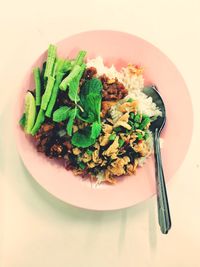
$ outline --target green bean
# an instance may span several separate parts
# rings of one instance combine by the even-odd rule
[[[119,146],[120,148],[124,145],[125,141],[121,139],[118,140]]]
[[[109,140],[111,141],[115,140],[116,136],[116,134],[114,133],[110,135]]]
[[[47,108],[47,106],[51,97],[52,92],[55,80],[56,79],[51,76],[49,76],[48,79],[46,88],[44,93],[42,97],[41,108],[44,110],[48,109]]]
[[[78,65],[76,65],[69,74],[61,83],[59,87],[61,90],[66,91],[67,87],[72,80],[78,76],[81,70],[81,67]]]
[[[31,134],[34,135],[35,135],[40,128],[45,119],[44,111],[41,109],[40,109],[36,119],[36,121],[31,131]]]
[[[48,50],[47,60],[46,65],[44,76],[44,77],[48,77],[52,75],[53,75],[54,64],[56,59],[56,46],[55,46],[51,44],[50,43]]]
[[[150,118],[148,117],[146,117],[141,123],[139,127],[139,129],[143,130],[147,125],[150,121]]]
[[[35,90],[36,102],[36,106],[40,106],[41,102],[41,80],[40,69],[37,67],[33,69],[34,78],[35,82]]]
[[[140,114],[136,114],[134,119],[134,123],[135,122],[139,123],[141,121],[141,117]]]
[[[85,56],[87,52],[82,50],[80,51],[79,52],[74,62],[74,67],[77,65],[81,66],[83,64]]]
[[[57,77],[56,75],[56,80],[54,84],[50,100],[48,104],[48,105],[45,115],[50,118],[52,114],[53,109],[56,102],[57,97],[59,89],[59,86],[64,76],[64,73],[58,72]]]

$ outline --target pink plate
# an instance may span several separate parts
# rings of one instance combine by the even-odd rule
[[[73,57],[79,49],[83,49],[88,51],[88,58],[99,56],[103,57],[107,65],[115,64],[119,68],[129,63],[135,63],[143,66],[145,70],[145,84],[155,84],[158,88],[163,98],[166,105],[167,119],[167,123],[162,133],[164,140],[164,147],[162,150],[162,156],[166,180],[169,180],[174,174],[181,164],[187,152],[191,138],[193,122],[192,117],[192,107],[189,94],[183,79],[178,71],[171,61],[158,49],[149,43],[140,38],[126,33],[113,31],[92,31],[82,33],[66,38],[58,43],[58,55],[66,57],[68,56]],[[146,199],[155,194],[155,188],[154,165],[153,157],[149,159],[143,168],[138,169],[136,175],[124,178],[117,184],[113,186],[104,184],[100,186],[96,186],[87,181],[73,175],[71,171],[66,171],[64,167],[38,153],[17,123],[23,111],[24,97],[26,90],[34,88],[32,73],[33,66],[41,66],[46,56],[46,52],[41,55],[29,70],[20,89],[19,97],[16,105],[15,124],[17,141],[19,152],[26,167],[37,182],[51,194],[60,199],[75,206],[95,210],[113,210],[131,206]]]

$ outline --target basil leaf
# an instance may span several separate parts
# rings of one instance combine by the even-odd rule
[[[72,131],[74,122],[77,112],[77,108],[75,107],[74,109],[70,110],[69,120],[67,124],[67,132],[70,137],[72,135]]]
[[[53,117],[53,121],[56,122],[60,122],[65,120],[69,117],[71,108],[67,106],[63,106],[59,108],[55,111],[54,110]]]
[[[101,129],[101,123],[100,123],[96,121],[96,123],[95,121],[92,125],[91,134],[91,138],[97,139],[96,138],[100,135]]]

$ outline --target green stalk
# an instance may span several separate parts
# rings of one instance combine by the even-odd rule
[[[35,90],[36,102],[36,106],[40,106],[41,102],[41,82],[40,69],[37,67],[33,69],[34,78],[35,82]]]
[[[83,64],[84,60],[85,57],[87,52],[82,50],[80,51],[79,52],[75,60],[73,67],[75,67],[76,65],[80,65],[79,66]]]
[[[56,80],[54,84],[50,100],[46,111],[45,115],[50,118],[52,114],[53,109],[56,102],[57,97],[59,89],[59,86],[63,78],[64,74],[65,73],[59,72],[58,71],[56,78]]]
[[[36,121],[31,131],[31,134],[34,136],[40,128],[45,119],[44,112],[42,109],[40,109],[36,119]]]
[[[74,66],[72,70],[69,74],[61,83],[59,87],[61,90],[66,91],[67,87],[72,80],[78,76],[81,70],[81,67],[79,65],[75,65],[77,66]]]
[[[51,76],[49,76],[48,79],[46,88],[43,96],[42,97],[41,108],[44,110],[48,109],[47,108],[47,106],[51,97],[52,92],[55,80],[56,79]]]
[[[55,46],[51,44],[50,43],[48,50],[47,60],[46,67],[44,75],[44,77],[48,77],[52,75],[53,75],[54,64],[56,59],[56,46]]]

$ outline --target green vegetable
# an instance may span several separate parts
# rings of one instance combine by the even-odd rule
[[[133,102],[135,100],[132,98],[130,98],[126,101],[129,102]]]
[[[41,102],[41,82],[40,73],[40,69],[38,68],[34,68],[33,71],[35,83],[35,87],[36,101],[36,106],[40,106]]]
[[[63,78],[64,74],[65,73],[59,72],[58,73],[56,77],[56,80],[54,84],[50,100],[46,111],[45,115],[50,118],[52,114],[53,109],[56,102],[57,97],[59,90],[59,86]]]
[[[47,60],[46,65],[44,76],[44,77],[48,77],[52,75],[53,75],[54,65],[56,58],[56,46],[55,46],[51,44],[50,43],[48,50]]]
[[[70,99],[76,103],[80,100],[79,95],[78,97],[78,92],[80,80],[82,76],[86,66],[85,64],[82,64],[81,67],[79,74],[69,83],[69,92],[68,94]]]
[[[44,77],[45,70],[46,68],[46,62],[44,62],[42,67],[41,76],[41,96],[42,96],[45,90],[47,82],[47,78]]]
[[[25,127],[25,123],[26,119],[25,113],[23,113],[23,114],[19,121],[20,126],[24,128]]]
[[[45,119],[44,111],[41,109],[40,109],[36,119],[36,121],[31,131],[31,134],[34,135],[35,135],[40,128]]]
[[[92,138],[91,135],[91,127],[85,127],[84,129],[80,130],[73,135],[72,138],[72,144],[77,147],[85,148],[90,146],[94,144],[96,141],[96,139]]]
[[[76,65],[69,74],[61,83],[59,87],[61,90],[66,91],[67,87],[68,85],[69,87],[70,82],[76,78],[79,74],[81,71],[81,67],[78,65]]]
[[[115,140],[116,136],[116,134],[114,133],[110,135],[109,140],[111,141]]]
[[[53,121],[56,122],[60,122],[66,120],[68,117],[69,119],[71,108],[67,106],[63,106],[59,108],[55,111],[54,110],[53,117]]]
[[[93,151],[92,151],[88,149],[87,148],[86,153],[91,156],[93,153]]]
[[[134,122],[134,126],[137,130],[139,128],[140,124],[136,122],[135,124]]]
[[[97,139],[96,138],[100,135],[101,129],[101,123],[100,123],[96,121],[92,124],[91,134],[91,138]]]
[[[86,120],[90,123],[96,121],[100,122],[101,101],[102,100],[101,91],[103,86],[100,80],[96,78],[92,78],[92,79],[85,82],[81,88],[80,93],[80,99],[81,105],[85,113],[86,115],[87,113],[88,120]]]
[[[55,80],[56,79],[51,76],[48,76],[48,80],[46,88],[44,93],[42,97],[41,108],[44,110],[48,109],[47,108],[47,106],[51,97],[52,92]]]
[[[149,133],[147,132],[145,132],[144,138],[146,141],[149,137]]]
[[[130,119],[128,122],[129,125],[134,126],[134,121],[133,123]]]
[[[120,148],[124,145],[125,141],[121,139],[118,140],[119,146]]]
[[[85,56],[87,52],[85,51],[79,51],[79,52],[73,64],[74,66],[78,65],[82,65],[84,61]]]
[[[78,147],[87,147],[95,143],[96,139],[99,135],[101,131],[101,121],[100,117],[101,105],[102,95],[101,97],[102,84],[100,80],[95,78],[92,79],[87,81],[86,81],[81,88],[80,93],[80,104],[83,110],[82,114],[78,114],[78,118],[89,123],[92,123],[92,125],[87,127],[82,130],[80,130],[73,135],[72,140],[72,144]]]
[[[35,99],[31,92],[27,92],[25,98],[25,122],[24,129],[27,134],[30,134],[35,121],[36,113],[36,106]]]
[[[142,140],[143,138],[143,137],[142,133],[137,133],[137,136],[138,140]]]
[[[133,121],[135,116],[135,115],[132,111],[130,114],[130,117]]]
[[[147,123],[148,125],[150,121],[151,121],[149,117],[146,117],[143,121],[142,119],[141,125],[140,123],[139,129],[143,130],[147,125]]]
[[[85,169],[86,166],[87,165],[82,162],[79,162],[78,164],[81,169]]]
[[[70,110],[69,120],[67,124],[67,132],[70,137],[72,134],[73,125],[77,112],[77,107],[74,107],[76,108]]]
[[[63,59],[58,58],[56,61],[54,71],[54,75],[52,76],[56,76],[59,72],[64,73],[68,72],[71,68],[72,67],[71,65],[71,61]]]
[[[141,119],[141,118],[140,114],[136,114],[134,120],[134,122],[140,123]]]
[[[119,126],[113,129],[115,130],[113,131],[118,132],[122,132],[122,127]]]

